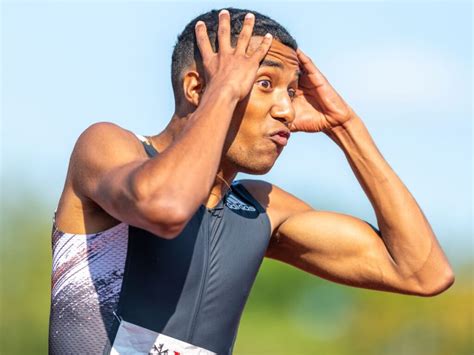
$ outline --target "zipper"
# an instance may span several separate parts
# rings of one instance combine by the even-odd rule
[[[201,279],[201,283],[200,288],[194,310],[187,336],[188,342],[193,343],[193,338],[196,325],[196,321],[200,310],[203,293],[207,282],[208,273],[209,255],[209,235],[210,219],[207,212],[207,209],[204,205],[204,213],[203,218],[207,220],[204,222],[205,230],[205,235],[204,246],[205,244],[204,253],[204,265],[203,276]]]
[[[201,279],[201,284],[198,296],[190,326],[187,338],[189,342],[193,343],[193,337],[196,325],[196,322],[201,306],[204,289],[206,286],[208,278],[208,273],[210,252],[211,234],[211,222],[216,216],[216,207],[219,209],[225,209],[225,205],[227,197],[227,195],[231,193],[232,187],[226,193],[217,206],[213,209],[209,209],[203,205],[204,209],[203,219],[207,219],[204,221],[205,231],[205,238],[204,242],[205,246],[204,251],[204,267],[203,276]],[[218,218],[222,218],[222,216],[217,215]],[[221,214],[223,211],[220,211]]]

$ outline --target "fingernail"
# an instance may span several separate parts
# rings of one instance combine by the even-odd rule
[[[255,15],[251,13],[247,13],[245,17],[245,19],[252,19],[254,16]]]
[[[272,34],[268,33],[265,35],[265,38],[271,38],[272,36]]]
[[[223,10],[220,11],[219,16],[220,16],[227,13],[228,14],[229,14],[228,10],[223,9]]]
[[[202,21],[197,21],[196,26],[195,24],[196,29],[197,27],[202,25],[205,23]]]

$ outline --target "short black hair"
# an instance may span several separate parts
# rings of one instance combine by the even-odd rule
[[[176,104],[180,102],[182,94],[181,76],[183,69],[190,65],[193,61],[200,59],[200,54],[197,45],[195,35],[195,23],[202,20],[206,25],[207,31],[213,50],[216,51],[217,45],[218,15],[221,10],[215,9],[198,16],[189,22],[185,27],[183,31],[178,37],[172,54],[171,77],[174,95]],[[252,36],[263,36],[267,33],[271,33],[274,39],[295,50],[297,49],[297,42],[288,32],[284,27],[269,17],[252,10],[232,8],[225,8],[229,11],[231,22],[230,26],[231,33],[232,45],[235,45],[237,39],[243,24],[245,15],[250,12],[255,15],[255,21]]]

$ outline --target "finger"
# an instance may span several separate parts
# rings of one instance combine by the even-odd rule
[[[204,61],[212,54],[214,53],[208,36],[206,26],[204,22],[203,21],[199,21],[196,23],[195,30],[197,44],[203,60]]]
[[[324,76],[309,57],[301,51],[298,47],[296,51],[299,62],[302,64],[304,72],[309,75],[313,75],[318,81],[327,82],[326,78]]]
[[[228,11],[226,10],[222,10],[219,14],[218,37],[219,51],[229,51],[231,47],[230,42],[230,15]]]
[[[239,36],[236,48],[236,52],[239,53],[246,53],[252,34],[255,20],[255,16],[251,13],[247,13],[245,17],[243,26]]]
[[[261,43],[254,53],[253,52],[252,57],[256,58],[259,62],[263,60],[263,59],[267,53],[271,45],[273,38],[271,34],[267,33],[264,37]]]

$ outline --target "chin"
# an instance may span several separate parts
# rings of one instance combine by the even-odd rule
[[[277,159],[270,159],[266,160],[262,159],[263,160],[257,160],[250,162],[246,164],[241,164],[239,167],[239,171],[247,174],[258,175],[263,175],[269,172],[273,166],[276,160]]]
[[[246,168],[242,168],[240,171],[240,172],[253,175],[263,175],[267,173],[271,170],[271,167],[269,167],[264,169]]]
[[[227,160],[237,171],[248,174],[257,175],[263,175],[269,172],[278,158],[281,152],[281,150],[274,148],[273,142],[270,150],[267,146],[259,147],[252,147],[247,150],[236,150],[230,149],[226,155]]]

